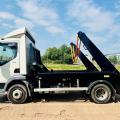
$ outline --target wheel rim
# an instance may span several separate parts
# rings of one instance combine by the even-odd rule
[[[102,88],[98,88],[95,92],[95,94],[96,98],[100,101],[105,101],[103,100],[107,99],[108,95],[108,91],[106,89]]]
[[[22,91],[18,89],[14,90],[12,95],[14,99],[20,99],[22,96]]]

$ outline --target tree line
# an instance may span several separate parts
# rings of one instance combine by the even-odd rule
[[[47,49],[45,53],[42,57],[43,62],[45,63],[49,63],[62,64],[72,64],[71,51],[70,47],[67,46],[67,45],[63,45],[58,48],[54,47],[50,48]]]
[[[45,63],[49,63],[62,64],[72,64],[73,62],[72,61],[71,52],[71,48],[66,45],[63,45],[58,48],[54,47],[50,48],[47,49],[45,53],[42,57],[42,61]],[[119,57],[115,55],[110,55],[112,56],[107,57],[111,63],[116,64],[120,64],[120,57]]]
[[[120,64],[120,56],[112,55],[108,57],[109,61],[114,64]]]

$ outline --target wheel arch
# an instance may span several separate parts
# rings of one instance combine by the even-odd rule
[[[99,80],[95,81],[91,83],[90,84],[88,88],[88,89],[87,93],[90,94],[93,87],[98,84],[104,84],[108,86],[109,87],[110,87],[112,93],[112,97],[116,97],[115,96],[116,91],[113,85],[109,82],[105,80]]]
[[[20,84],[25,86],[27,90],[29,97],[31,97],[31,91],[30,87],[29,82],[24,79],[13,79],[11,80],[5,84],[4,91],[6,91],[7,92],[10,87],[16,84]]]

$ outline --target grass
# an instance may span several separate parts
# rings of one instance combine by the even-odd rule
[[[120,71],[120,65],[116,65],[117,70]]]
[[[86,68],[82,65],[75,65],[61,64],[47,64],[45,65],[50,71],[51,69],[56,70],[85,70]]]
[[[85,70],[86,69],[84,65],[76,65],[62,64],[45,64],[45,65],[49,70],[53,69],[54,70]],[[120,65],[116,65],[115,67],[120,71]]]

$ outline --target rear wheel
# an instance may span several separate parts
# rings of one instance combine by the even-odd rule
[[[111,91],[110,87],[104,84],[98,84],[94,86],[91,91],[91,97],[94,102],[100,104],[108,103],[111,99],[112,94]]]
[[[24,103],[27,99],[28,95],[27,90],[25,86],[20,84],[15,84],[17,85],[14,85],[8,89],[7,97],[10,102],[14,104],[20,104]]]

